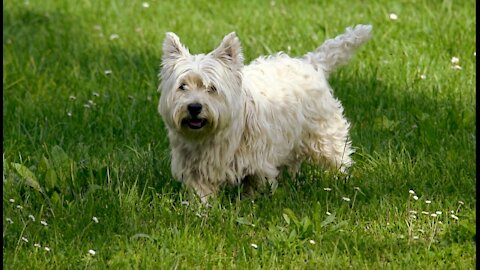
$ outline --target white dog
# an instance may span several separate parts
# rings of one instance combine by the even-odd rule
[[[215,194],[221,185],[247,183],[253,188],[269,183],[274,189],[277,185],[277,177],[281,168],[286,168],[292,173],[296,173],[301,162],[306,161],[345,172],[353,163],[350,156],[353,152],[348,134],[349,122],[344,118],[342,105],[333,95],[327,80],[328,75],[351,57],[357,47],[369,40],[372,27],[368,25],[358,25],[353,28],[347,28],[344,34],[328,40],[316,50],[308,53],[301,58],[292,58],[283,53],[258,58],[245,67],[240,42],[234,33],[228,34],[217,48],[207,54],[192,55],[174,33],[167,33],[163,46],[159,107],[159,111],[167,127],[171,151],[171,167],[174,178],[194,189],[203,202]]]

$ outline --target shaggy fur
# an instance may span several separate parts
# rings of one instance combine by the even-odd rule
[[[203,202],[215,194],[223,184],[239,185],[244,180],[256,187],[267,183],[276,188],[279,171],[285,167],[292,173],[296,173],[302,160],[345,172],[353,163],[350,156],[353,152],[348,136],[349,124],[343,115],[342,105],[333,95],[327,80],[328,75],[352,56],[356,48],[367,41],[371,35],[371,25],[357,25],[336,38],[327,40],[317,50],[308,53],[301,58],[292,58],[283,53],[259,58],[244,67],[240,42],[234,33],[228,34],[217,48],[208,54],[191,55],[188,50],[174,33],[167,33],[163,48],[160,91],[159,111],[167,127],[171,151],[171,167],[174,178],[194,189]]]

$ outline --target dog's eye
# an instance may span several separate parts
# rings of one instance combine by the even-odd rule
[[[217,90],[215,86],[213,85],[212,84],[209,88],[209,91],[212,92],[217,92]]]
[[[182,83],[178,88],[178,89],[182,90],[186,90],[186,84]]]

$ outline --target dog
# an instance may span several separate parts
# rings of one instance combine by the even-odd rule
[[[349,123],[345,117],[340,101],[335,98],[327,80],[330,73],[349,60],[357,48],[371,38],[372,25],[358,25],[346,29],[345,33],[326,41],[314,51],[306,53],[303,57],[293,58],[282,52],[269,56],[261,56],[245,66],[240,41],[234,32],[226,35],[220,45],[208,54],[191,54],[175,33],[168,32],[164,40],[159,89],[160,94],[158,110],[167,129],[171,153],[171,169],[173,177],[195,191],[203,203],[214,196],[223,185],[238,185],[244,183],[249,191],[270,185],[274,191],[278,184],[277,177],[284,167],[292,174],[297,173],[302,162],[308,162],[345,173],[353,163],[351,156],[353,151],[349,137]]]

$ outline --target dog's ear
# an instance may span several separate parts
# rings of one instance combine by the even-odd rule
[[[165,63],[171,60],[176,60],[184,56],[185,56],[189,55],[189,52],[187,48],[182,44],[181,43],[179,38],[176,34],[171,32],[167,32],[166,37],[163,44],[163,51],[162,62]]]
[[[240,67],[243,65],[243,56],[240,42],[238,38],[235,33],[236,32],[232,32],[224,37],[222,42],[211,54],[215,57],[223,62],[228,65],[234,65]]]

